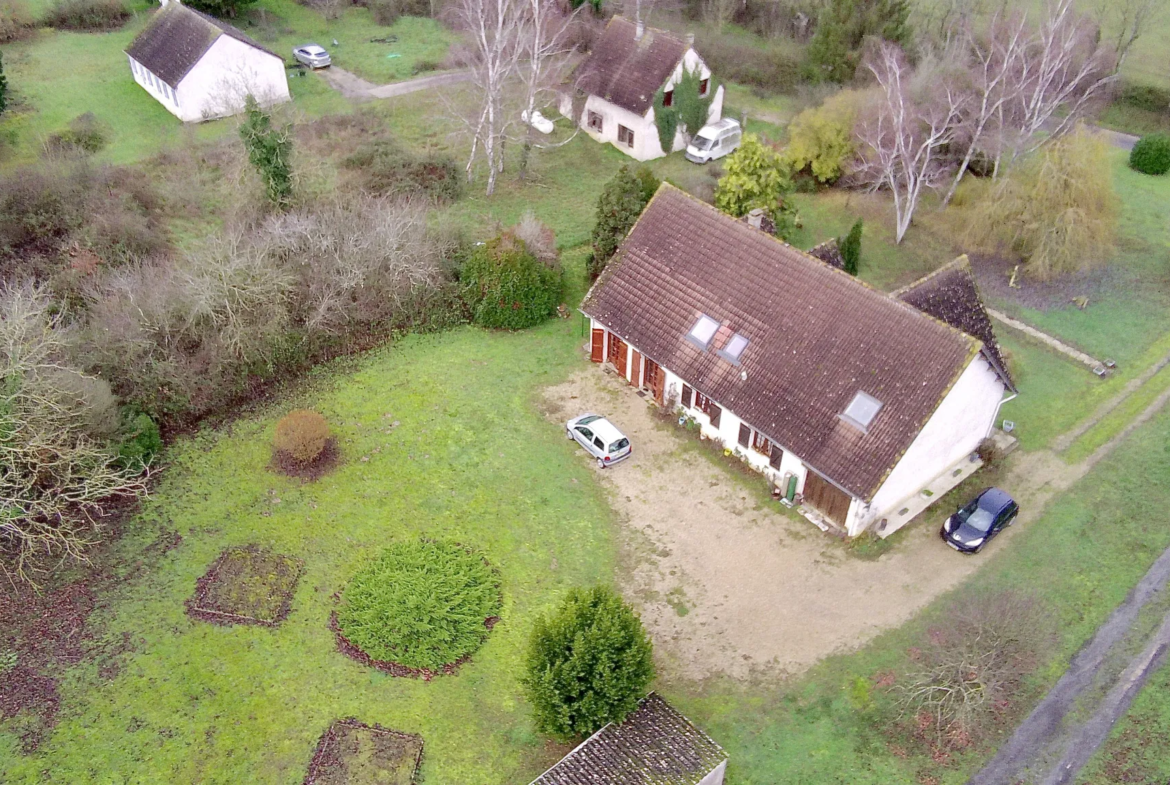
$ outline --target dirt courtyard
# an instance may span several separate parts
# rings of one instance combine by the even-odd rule
[[[828,654],[860,646],[884,629],[899,625],[993,557],[1021,526],[1008,530],[983,554],[967,558],[943,544],[933,527],[912,523],[891,550],[872,561],[854,556],[812,524],[749,492],[732,472],[686,446],[696,436],[660,423],[650,406],[620,379],[593,366],[545,392],[548,416],[561,422],[586,410],[605,414],[632,439],[635,454],[621,465],[598,471],[622,522],[623,592],[637,605],[654,640],[664,673],[694,680],[722,673],[741,679],[759,671],[798,673]],[[1021,512],[1020,523],[1036,516],[1042,503]],[[581,461],[592,460],[581,450]]]

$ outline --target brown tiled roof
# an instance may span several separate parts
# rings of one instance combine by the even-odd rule
[[[979,341],[689,196],[670,185],[662,185],[582,305],[583,310],[650,357],[854,495],[869,500],[978,351]],[[701,312],[727,325],[750,340],[738,367],[685,339]],[[865,434],[839,418],[858,391],[866,392],[884,404]]]
[[[696,785],[727,758],[726,752],[656,694],[652,693],[622,723],[608,725],[579,746],[535,781],[531,785]]]
[[[166,8],[158,10],[146,27],[131,43],[126,53],[171,87],[177,89],[178,85],[221,35],[227,35],[275,57],[280,57],[259,44],[234,27],[214,18],[176,2],[170,2]]]
[[[837,269],[844,269],[845,262],[837,241],[835,238],[831,238],[808,250],[808,254]]]
[[[589,94],[595,95],[642,116],[650,107],[657,92],[665,83],[682,59],[690,45],[669,32],[647,27],[641,40],[636,40],[636,24],[622,17],[614,16],[594,45],[590,54],[575,71],[574,80],[578,88]]]
[[[1016,389],[1004,360],[969,264],[967,256],[963,255],[921,279],[891,294],[940,320],[982,341],[983,354],[1010,390]]]

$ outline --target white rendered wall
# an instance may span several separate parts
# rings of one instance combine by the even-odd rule
[[[982,355],[978,355],[967,367],[882,485],[866,509],[857,511],[856,521],[851,520],[850,534],[857,534],[874,522],[901,506],[903,501],[915,494],[959,460],[975,451],[979,444],[991,431],[1005,388],[1003,382]]]
[[[171,89],[139,63],[128,56],[133,78],[136,82],[171,113],[181,118],[177,92]]]
[[[178,88],[179,110],[176,114],[186,122],[197,122],[237,114],[243,110],[246,97],[251,93],[261,105],[267,106],[286,101],[290,98],[284,64],[280,58],[243,43],[227,35],[221,35],[195,66],[181,81]]]

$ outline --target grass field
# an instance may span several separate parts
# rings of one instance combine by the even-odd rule
[[[1170,781],[1170,703],[1170,664],[1164,663],[1148,680],[1126,714],[1114,727],[1109,738],[1082,772],[1077,782],[1083,785],[1127,785],[1131,783],[1157,783]]]

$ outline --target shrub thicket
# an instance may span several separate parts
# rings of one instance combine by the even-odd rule
[[[1130,167],[1136,171],[1151,175],[1162,175],[1170,171],[1170,135],[1161,133],[1146,135],[1138,140],[1131,151],[1129,162]]]
[[[612,589],[600,586],[589,589],[572,589],[555,613],[537,620],[530,640],[523,682],[533,707],[537,727],[542,731],[564,739],[587,736],[610,722],[619,722],[637,707],[654,675],[651,643],[637,615]]]
[[[1144,111],[1161,114],[1170,114],[1170,89],[1145,83],[1123,82],[1117,98],[1118,102]]]
[[[788,143],[781,155],[794,172],[807,172],[819,182],[829,184],[839,180],[857,150],[853,131],[857,112],[858,95],[851,91],[843,91],[830,97],[820,106],[802,111],[788,127]]]
[[[27,37],[32,31],[34,27],[34,20],[26,4],[21,0],[0,0],[0,44],[9,43]],[[0,112],[3,112],[2,97],[2,90],[0,90]],[[2,79],[3,70],[0,66],[0,79]]]
[[[726,159],[725,174],[718,182],[715,193],[715,206],[732,217],[741,217],[755,209],[763,209],[774,221],[777,236],[786,239],[791,236],[795,222],[789,196],[794,189],[787,165],[778,151],[762,142],[756,134],[745,134],[740,147]]]
[[[594,279],[598,276],[632,227],[650,199],[661,184],[648,167],[641,167],[635,172],[630,170],[629,165],[624,165],[607,183],[598,201],[595,224],[592,234],[592,256],[589,262],[589,273]]]
[[[767,89],[772,91],[792,93],[801,81],[801,66],[803,54],[799,46],[786,39],[773,39],[762,48],[745,44],[742,37],[712,32],[698,36],[696,50],[702,52],[704,60],[714,73],[728,81]]]
[[[852,79],[861,59],[863,44],[867,38],[877,37],[897,44],[905,49],[912,43],[912,31],[909,24],[910,6],[909,0],[830,0],[819,15],[815,33],[808,47],[806,73],[812,80],[845,83]]]
[[[368,0],[367,3],[376,24],[384,26],[392,26],[401,16],[415,16],[426,17],[431,15],[432,8],[431,0]]]
[[[132,15],[121,0],[57,0],[46,14],[42,21],[46,26],[69,30],[109,30],[120,26]]]
[[[501,608],[500,586],[497,575],[480,554],[455,543],[427,540],[416,540],[392,544],[353,577],[342,593],[342,604],[337,615],[338,627],[347,640],[375,661],[394,663],[414,669],[438,670],[462,660],[481,646]]]
[[[456,200],[463,194],[463,180],[459,168],[453,159],[447,156],[429,155],[418,157],[411,155],[393,140],[384,138],[364,142],[342,162],[345,167],[357,173],[365,190],[375,194],[411,196],[418,195],[437,203],[446,203]]]
[[[239,132],[250,162],[257,171],[264,184],[266,196],[270,203],[279,208],[288,207],[292,198],[292,171],[291,167],[292,137],[289,129],[273,126],[271,116],[261,108],[250,94],[245,101],[245,121],[241,124]]]
[[[146,413],[134,413],[128,410],[123,417],[123,422],[119,433],[120,439],[118,454],[122,465],[129,468],[147,466],[161,452],[163,445],[160,428]]]
[[[327,422],[323,416],[311,410],[301,409],[286,414],[277,424],[274,437],[274,449],[279,457],[302,466],[311,464],[323,455],[331,437],[331,433]]]
[[[559,265],[550,266],[540,261],[514,233],[507,232],[475,248],[469,255],[460,272],[460,281],[464,298],[475,322],[483,327],[516,330],[533,326],[553,315],[560,300],[563,282]]]
[[[46,150],[51,153],[64,154],[92,154],[100,151],[106,146],[108,139],[108,128],[99,121],[92,112],[87,112],[73,119],[66,128],[49,136],[46,142]]]
[[[235,18],[241,10],[250,5],[254,4],[257,0],[182,0],[187,4],[196,9],[205,13],[222,18]]]

